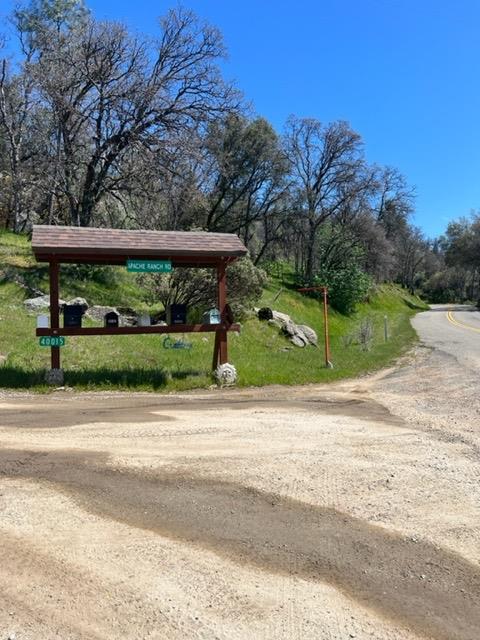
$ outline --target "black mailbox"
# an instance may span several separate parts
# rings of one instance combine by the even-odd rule
[[[118,327],[119,325],[119,316],[116,312],[113,311],[107,312],[104,317],[104,326],[107,327]]]
[[[63,311],[64,321],[63,323],[64,327],[81,327],[82,325],[83,308],[82,305],[65,305]]]
[[[183,304],[171,304],[167,309],[167,325],[186,324],[187,314],[187,305]]]

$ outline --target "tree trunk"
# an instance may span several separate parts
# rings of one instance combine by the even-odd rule
[[[314,277],[315,265],[315,252],[316,230],[316,226],[314,221],[311,217],[309,220],[309,233],[306,242],[305,278],[309,284],[313,282]]]
[[[47,216],[48,224],[52,226],[54,219],[54,200],[55,194],[57,187],[59,168],[60,164],[61,150],[61,131],[59,127],[56,132],[55,147],[55,162],[53,171],[52,182],[48,198],[47,212]]]
[[[11,226],[12,230],[17,234],[20,230],[21,202],[21,189],[22,191],[21,179],[19,175],[19,153],[16,145],[12,145],[11,160],[12,182],[12,201],[11,212],[12,210]]]

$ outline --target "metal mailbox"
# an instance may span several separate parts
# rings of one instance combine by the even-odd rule
[[[63,311],[63,323],[64,327],[82,327],[82,317],[84,312],[82,305],[65,305]]]
[[[187,305],[183,304],[173,304],[168,306],[166,311],[167,325],[186,324],[187,318]]]
[[[119,325],[119,314],[118,314],[114,311],[110,311],[105,314],[104,319],[104,326],[107,327],[118,327]]]

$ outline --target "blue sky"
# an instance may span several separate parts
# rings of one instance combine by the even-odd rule
[[[224,65],[225,76],[235,80],[258,114],[266,116],[280,132],[288,115],[311,116],[326,122],[344,118],[362,135],[369,161],[396,166],[417,189],[417,212],[414,221],[431,237],[442,233],[450,219],[469,214],[471,209],[480,208],[480,2],[475,0],[378,0],[185,0],[181,3],[221,29],[229,52],[229,59]],[[86,0],[97,17],[125,21],[135,30],[156,33],[156,17],[175,4],[164,0]],[[13,3],[8,0],[0,0],[0,11],[4,14]]]

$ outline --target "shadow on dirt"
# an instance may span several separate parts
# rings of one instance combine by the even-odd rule
[[[256,409],[285,411],[298,410],[316,414],[347,416],[362,420],[398,426],[406,426],[402,419],[391,414],[388,409],[381,404],[370,399],[348,398],[327,399],[322,393],[304,398],[285,399],[284,391],[281,395],[270,392],[265,398],[254,392],[240,395],[233,390],[217,389],[212,392],[204,392],[203,398],[191,392],[185,395],[126,394],[108,393],[75,393],[63,391],[49,395],[38,395],[22,398],[20,403],[14,397],[5,399],[1,404],[0,427],[5,428],[43,429],[50,428],[65,428],[82,424],[108,423],[115,424],[121,423],[130,424],[175,420],[177,412],[188,411],[192,412],[232,410],[239,411]]]
[[[65,385],[84,389],[90,387],[98,389],[116,387],[120,389],[140,389],[144,387],[155,390],[161,390],[166,387],[168,379],[177,380],[183,380],[188,378],[205,376],[205,371],[192,369],[167,372],[161,369],[117,369],[105,367],[95,369],[65,370]],[[0,367],[0,388],[17,389],[27,389],[45,386],[45,369],[25,369],[18,367],[6,365]]]
[[[106,465],[107,457],[100,454],[88,455],[66,451],[46,452],[4,450],[0,455],[0,473],[5,476],[47,482],[75,499],[85,510],[102,517],[205,548],[240,564],[250,564],[270,572],[286,575],[294,574],[304,579],[327,582],[361,603],[421,634],[441,640],[477,640],[480,626],[480,568],[452,552],[423,541],[414,541],[330,508],[315,506],[240,485],[210,478],[181,475],[177,473],[143,474],[124,468],[113,468]]]

